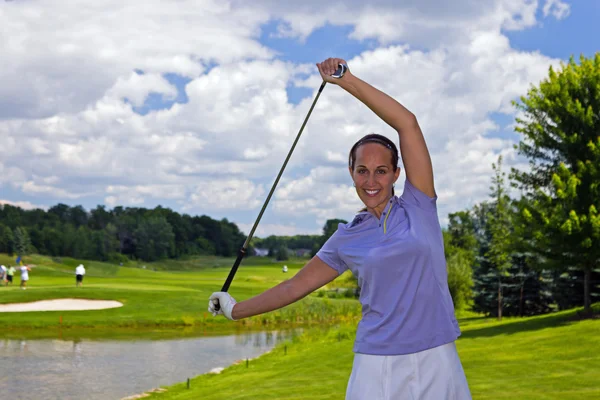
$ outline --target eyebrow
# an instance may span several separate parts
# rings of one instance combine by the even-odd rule
[[[385,168],[389,169],[390,168],[386,165],[382,165],[375,167],[376,169],[381,168]],[[367,168],[366,166],[361,164],[362,165],[357,165],[356,168],[363,167],[363,168]]]

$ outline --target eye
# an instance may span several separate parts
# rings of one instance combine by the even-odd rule
[[[366,171],[366,169],[365,168],[361,168],[356,171],[360,174],[364,174]]]
[[[382,169],[378,169],[376,172],[379,174],[386,174],[387,172],[386,170]]]

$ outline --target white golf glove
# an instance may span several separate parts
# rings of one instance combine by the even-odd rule
[[[229,293],[225,292],[215,292],[210,296],[208,310],[214,316],[219,315],[223,315],[227,318],[231,320],[235,320],[232,316],[232,310],[236,303],[236,301]],[[217,311],[215,307],[217,303],[221,308]]]

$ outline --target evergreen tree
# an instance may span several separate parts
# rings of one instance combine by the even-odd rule
[[[12,230],[7,226],[0,226],[0,253],[5,253],[10,254],[14,253],[15,249],[14,244],[14,235]]]
[[[553,301],[551,288],[552,282],[552,278],[547,272],[536,270],[530,267],[525,256],[514,252],[511,256],[511,263],[506,275],[503,279],[503,315],[510,316],[529,316],[546,313],[550,312]]]
[[[17,227],[14,231],[14,250],[17,254],[21,256],[28,255],[31,249],[31,244],[29,236],[26,230],[21,227]]]
[[[497,315],[498,308],[497,303],[497,291],[498,287],[497,282],[498,278],[497,270],[486,255],[489,251],[491,240],[491,233],[489,225],[489,216],[493,208],[491,204],[487,202],[483,202],[474,206],[472,210],[472,221],[478,248],[475,258],[475,264],[473,272],[474,294],[473,310],[477,312],[481,312],[487,315]]]
[[[502,170],[502,157],[499,155],[498,162],[492,165],[494,172],[494,176],[492,179],[491,193],[490,195],[493,199],[493,207],[489,214],[489,227],[491,238],[488,250],[485,255],[488,259],[493,268],[488,274],[496,272],[497,286],[497,318],[501,321],[503,308],[502,295],[502,281],[504,277],[508,276],[508,270],[511,265],[509,245],[510,246],[511,233],[510,228],[511,221],[509,205],[511,199],[508,197],[504,179],[506,174]]]

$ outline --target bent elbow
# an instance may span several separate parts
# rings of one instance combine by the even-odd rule
[[[415,128],[419,126],[418,120],[416,115],[414,113],[410,112],[407,118],[406,119],[406,126],[410,128]]]

